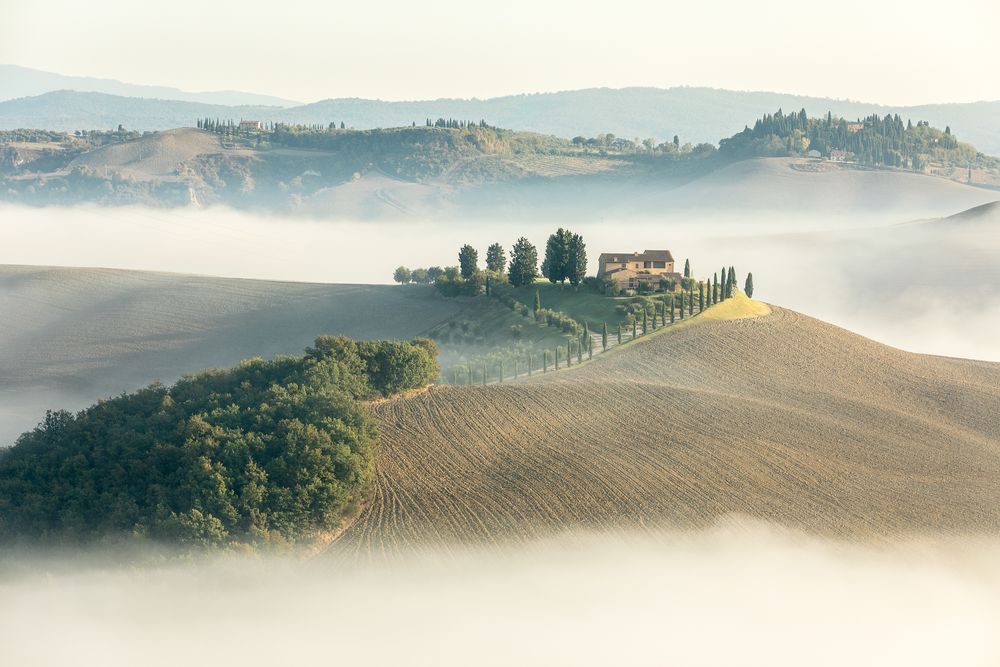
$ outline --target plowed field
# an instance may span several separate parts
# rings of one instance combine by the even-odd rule
[[[578,368],[517,383],[482,387],[438,387],[419,395],[374,406],[383,438],[376,484],[368,507],[332,549],[376,556],[415,546],[486,545],[525,540],[577,529],[618,530],[701,527],[723,517],[752,517],[823,535],[850,537],[942,532],[997,534],[1000,524],[1000,365],[908,354],[790,311],[776,309],[769,316],[729,321],[706,320],[635,342]]]

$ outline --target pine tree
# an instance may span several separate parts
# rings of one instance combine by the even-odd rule
[[[503,247],[498,243],[493,243],[488,247],[486,255],[486,267],[489,272],[502,273],[506,270],[506,256]]]
[[[606,323],[604,321],[602,331],[602,350],[606,352],[608,345],[608,328]]]
[[[466,244],[461,248],[458,256],[460,265],[460,270],[462,278],[467,280],[472,278],[478,270],[478,252],[470,245]]]
[[[752,272],[748,272],[747,277],[745,283],[744,291],[747,297],[752,298],[753,294],[753,283]]]
[[[530,284],[534,281],[538,274],[538,261],[536,248],[524,237],[520,237],[512,248],[508,278],[511,285],[517,287]],[[539,298],[536,290],[536,298],[535,311],[540,310]]]

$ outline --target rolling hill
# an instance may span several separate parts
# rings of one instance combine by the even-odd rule
[[[617,89],[599,88],[484,99],[447,99],[399,102],[353,98],[330,99],[297,106],[287,106],[285,100],[244,94],[218,93],[182,94],[171,89],[126,88],[60,79],[40,87],[16,89],[31,97],[0,102],[0,129],[27,127],[65,130],[111,128],[121,123],[134,130],[160,130],[189,125],[198,117],[245,118],[307,124],[344,123],[358,129],[405,126],[429,118],[485,119],[492,124],[565,137],[590,136],[610,132],[623,137],[653,137],[662,142],[678,134],[682,142],[712,142],[741,130],[749,120],[779,108],[789,111],[804,108],[817,116],[829,111],[847,118],[859,118],[871,114],[900,114],[904,119],[927,120],[938,127],[949,125],[964,140],[972,143],[988,154],[1000,154],[1000,101],[896,107],[859,102],[776,93],[689,87],[663,89],[643,87]]]
[[[870,538],[927,533],[997,533],[1000,528],[1000,425],[993,414],[1000,399],[1000,365],[904,353],[780,307],[768,315],[746,319],[693,321],[689,327],[661,332],[580,367],[518,383],[483,387],[443,387],[375,407],[382,438],[375,492],[367,509],[332,550],[372,558],[424,546],[493,545],[547,537],[574,530],[623,531],[702,527],[731,516],[770,521],[825,536]]]
[[[170,206],[225,204],[234,207],[339,219],[488,218],[531,215],[553,219],[593,220],[697,212],[741,215],[750,212],[831,216],[876,215],[899,219],[943,215],[996,200],[996,190],[909,171],[861,168],[855,165],[799,158],[761,158],[734,161],[708,152],[704,158],[692,152],[678,159],[645,160],[641,156],[578,149],[565,140],[522,132],[417,126],[366,132],[342,132],[319,138],[329,143],[319,148],[277,147],[235,143],[203,130],[181,128],[119,140],[114,133],[100,136],[107,143],[87,148],[77,137],[60,144],[15,142],[0,148],[0,172],[7,172],[0,195],[10,201],[44,205],[86,203]]]
[[[996,533],[1000,528],[1000,425],[993,414],[1000,399],[1000,364],[909,354],[782,308],[751,312],[740,296],[684,324],[615,350],[575,369],[487,387],[441,386],[408,398],[373,405],[382,438],[376,487],[367,508],[331,551],[365,557],[423,546],[492,545],[579,530],[622,531],[701,527],[730,516],[765,520],[821,535],[860,538],[927,533]],[[429,289],[269,282],[94,269],[3,267],[0,275],[0,434],[7,441],[36,423],[48,408],[80,408],[96,399],[204,367],[227,366],[241,358],[297,352],[320,333],[341,333],[364,338],[411,337],[453,317],[466,317],[464,302],[442,299]]]
[[[406,291],[378,285],[331,285],[214,278],[118,270],[12,266],[0,266],[0,413],[0,443],[7,444],[20,433],[38,423],[47,408],[80,409],[98,399],[141,387],[157,379],[167,382],[205,367],[228,367],[246,357],[300,353],[317,335],[328,333],[363,338],[410,338],[456,314],[462,306],[439,297],[433,289],[414,286]]]

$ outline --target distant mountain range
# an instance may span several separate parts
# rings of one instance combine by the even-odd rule
[[[715,142],[742,129],[747,121],[781,108],[786,111],[804,108],[814,117],[830,112],[851,119],[873,114],[899,113],[904,119],[925,120],[938,127],[950,126],[958,138],[989,154],[1000,155],[1000,101],[896,107],[859,102],[773,93],[686,87],[664,89],[654,88],[592,89],[480,99],[448,99],[396,102],[342,97],[298,106],[288,100],[245,93],[186,93],[174,89],[139,86],[97,79],[76,79],[0,65],[0,99],[18,91],[32,96],[0,102],[0,130],[26,127],[70,131],[78,129],[109,129],[121,124],[130,129],[157,130],[194,125],[197,118],[208,117],[238,120],[242,118],[309,124],[343,123],[359,129],[420,124],[427,118],[484,119],[492,125],[571,138],[609,133],[631,139],[653,137],[662,142],[678,135],[682,143]],[[16,83],[27,78],[33,87]],[[109,84],[102,89],[93,82]]]
[[[273,96],[235,91],[190,92],[170,87],[132,84],[110,79],[70,76],[7,64],[0,64],[0,101],[37,95],[60,90],[69,90],[81,92],[96,92],[126,97],[137,97],[164,100],[174,100],[231,106],[246,105],[260,105],[284,107],[298,105],[302,103]]]

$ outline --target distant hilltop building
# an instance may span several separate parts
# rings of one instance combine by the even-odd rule
[[[661,280],[673,280],[679,283],[683,277],[674,271],[674,258],[669,250],[647,250],[641,253],[602,253],[599,257],[598,278],[612,281],[618,289],[636,289],[642,284],[654,291],[659,288]]]
[[[853,154],[845,151],[839,150],[831,150],[829,158],[830,161],[839,162],[843,162],[847,161]]]
[[[239,123],[239,130],[262,130],[262,122],[255,120],[241,120]]]
[[[847,129],[848,133],[853,134],[859,132],[865,128],[865,124],[862,122],[853,122],[847,124]]]

